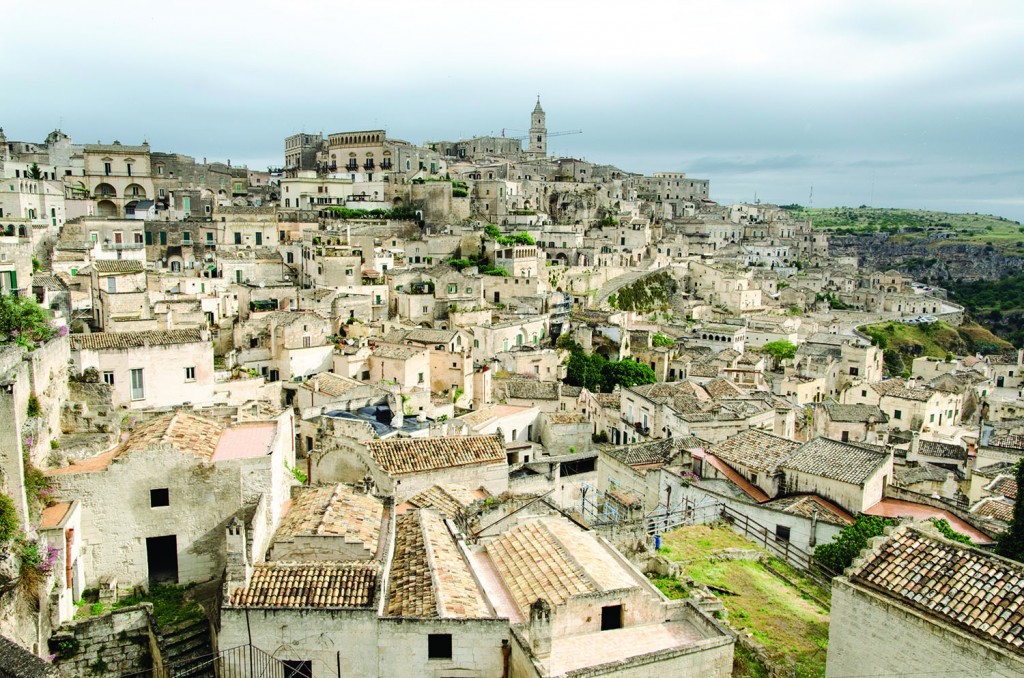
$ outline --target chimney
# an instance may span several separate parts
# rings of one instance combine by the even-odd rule
[[[246,551],[246,534],[245,529],[241,521],[235,516],[226,529],[226,565],[223,595],[227,603],[236,590],[245,588],[251,579],[253,570]]]
[[[552,644],[552,609],[548,601],[539,597],[530,607],[530,614],[528,635],[533,652],[538,659],[544,660],[550,656]]]

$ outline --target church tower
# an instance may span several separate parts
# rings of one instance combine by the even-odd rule
[[[542,108],[538,97],[536,105],[531,115],[531,122],[529,131],[528,148],[527,152],[530,157],[535,158],[545,158],[547,155],[547,141],[546,118],[545,113]]]

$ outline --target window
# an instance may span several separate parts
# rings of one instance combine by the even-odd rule
[[[160,232],[159,233],[159,241],[160,245],[167,245],[167,233],[166,231],[162,231]]]
[[[750,482],[755,485],[759,482],[758,481],[759,477],[757,473],[752,473],[750,477]]]
[[[844,430],[841,434],[841,441],[844,442],[849,442],[849,432]]]
[[[294,257],[293,252],[290,251],[286,253],[286,261],[289,265],[290,264],[294,263]]]
[[[185,232],[182,232],[182,239],[183,243],[191,243],[191,233],[187,231],[183,231]]]
[[[116,293],[116,276],[108,276],[106,279],[106,291],[109,293]]]
[[[311,347],[311,336],[307,334],[308,335],[303,335],[302,340],[303,347],[306,348]]]
[[[861,396],[863,397],[867,397],[867,392],[866,390],[862,390],[861,392]]]
[[[112,170],[112,166],[110,162],[104,162],[104,169],[105,175],[110,175]]]
[[[312,661],[308,660],[282,660],[283,668],[284,678],[313,678]]]
[[[150,499],[151,507],[162,507],[169,506],[169,492],[168,488],[150,489]]]
[[[127,173],[128,176],[132,176],[132,164],[130,163],[126,163]]]
[[[623,627],[623,605],[614,605],[612,606],[605,606],[601,608],[601,631],[619,629]]]
[[[859,368],[857,367],[850,367],[849,370],[849,374],[852,376],[858,376],[859,374]]]
[[[139,232],[135,232],[134,234],[133,232],[133,239],[135,244],[143,244],[144,241],[143,234]]]
[[[242,239],[241,234],[240,232],[234,232],[233,236],[234,238],[234,244],[240,244],[242,243]]]
[[[262,245],[263,241],[263,234],[259,232],[255,233],[255,244],[258,246]]]
[[[185,367],[185,381],[189,382],[191,381],[195,381],[196,376],[195,369],[194,365],[189,367]]]
[[[131,398],[134,400],[141,400],[145,398],[144,381],[144,370],[141,368],[136,368],[131,370]]]
[[[428,659],[452,659],[452,634],[428,634]]]
[[[212,244],[214,241],[214,236],[213,232],[207,232],[206,235],[206,240],[207,244]]]
[[[902,414],[901,410],[895,410],[894,413],[894,418],[897,419],[902,419]]]
[[[935,421],[935,415],[933,412],[930,416],[930,423],[934,423]]]
[[[787,526],[777,525],[775,533],[777,541],[789,542],[790,540],[791,528]]]
[[[420,372],[422,373],[418,373],[418,383],[423,383],[424,381],[424,373]]]
[[[114,380],[114,371],[104,371],[103,374],[103,382],[110,386],[114,386],[115,381]]]

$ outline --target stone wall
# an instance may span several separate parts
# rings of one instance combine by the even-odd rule
[[[50,652],[58,655],[53,663],[68,675],[77,676],[93,675],[104,676],[131,674],[160,665],[160,656],[154,631],[155,625],[152,616],[152,604],[144,603],[140,605],[116,610],[108,614],[63,626],[50,640]],[[67,647],[68,657],[60,650]]]
[[[951,626],[928,618],[906,607],[839,577],[833,581],[831,616],[826,671],[826,676],[832,678],[855,675],[944,675],[999,676],[1024,675],[1024,660],[1019,656]]]

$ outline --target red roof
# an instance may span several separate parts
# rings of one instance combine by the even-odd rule
[[[769,500],[768,495],[763,491],[751,483],[737,472],[715,456],[711,454],[706,454],[705,458],[708,463],[741,489],[758,503],[763,503]]]
[[[886,498],[864,511],[868,515],[894,518],[911,517],[916,520],[931,519],[945,519],[954,530],[968,536],[976,544],[990,544],[994,541],[986,535],[948,511],[927,505],[900,500]]]

